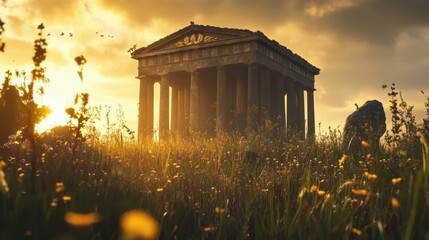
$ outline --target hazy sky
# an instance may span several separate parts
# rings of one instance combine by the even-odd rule
[[[135,130],[137,125],[138,82],[135,78],[137,74],[137,61],[131,59],[127,50],[135,44],[139,47],[143,47],[188,25],[190,21],[200,24],[262,31],[266,36],[279,42],[321,69],[320,75],[316,76],[316,124],[321,122],[323,130],[329,126],[342,128],[346,117],[355,110],[354,104],[363,105],[366,100],[375,99],[381,100],[387,113],[389,107],[387,89],[380,88],[384,84],[388,85],[395,82],[407,102],[415,106],[415,112],[420,122],[424,114],[424,97],[419,90],[429,93],[429,0],[316,0],[200,0],[196,1],[171,0],[7,0],[0,9],[0,16],[6,24],[3,40],[6,44],[5,53],[0,53],[0,78],[4,78],[5,69],[26,69],[30,71],[32,66],[33,42],[37,36],[36,28],[41,22],[46,26],[45,34],[48,44],[48,55],[45,64],[50,82],[47,86],[43,101],[55,109],[51,119],[58,123],[64,118],[63,108],[72,103],[75,93],[80,90],[90,92],[90,103],[94,105],[122,105],[128,125]],[[83,54],[88,61],[84,70],[85,80],[81,86],[73,58]]]

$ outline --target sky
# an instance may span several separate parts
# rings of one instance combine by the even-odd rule
[[[324,131],[330,126],[335,129],[342,129],[347,116],[356,109],[355,104],[361,106],[368,100],[376,99],[382,102],[387,115],[387,122],[390,123],[388,89],[382,89],[382,85],[396,84],[406,102],[414,106],[414,112],[419,123],[425,114],[424,102],[426,97],[419,91],[424,90],[429,96],[429,1],[425,0],[264,0],[127,0],[5,0],[0,7],[0,18],[6,23],[2,39],[6,44],[5,52],[0,54],[0,78],[4,79],[4,73],[7,69],[32,71],[33,43],[37,36],[37,25],[44,23],[44,33],[48,43],[47,58],[43,65],[47,69],[46,76],[51,80],[45,87],[45,94],[41,100],[53,109],[51,116],[42,124],[41,129],[67,122],[64,108],[72,105],[75,94],[79,92],[90,92],[90,104],[96,106],[112,106],[112,110],[119,106],[123,109],[128,126],[133,130],[137,129],[137,112],[138,94],[137,61],[132,59],[128,50],[131,46],[143,47],[189,25],[191,20],[197,24],[262,31],[266,36],[287,47],[321,69],[320,75],[316,75],[315,89],[316,124]],[[88,61],[83,70],[84,81],[80,82],[74,58],[82,54]]]

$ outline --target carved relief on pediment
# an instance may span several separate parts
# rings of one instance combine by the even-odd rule
[[[174,46],[179,47],[187,46],[192,45],[203,43],[205,43],[215,41],[218,39],[217,37],[209,35],[204,35],[200,33],[196,34],[192,34],[183,38],[183,39],[175,43]]]

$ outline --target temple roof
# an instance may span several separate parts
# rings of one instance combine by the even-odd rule
[[[198,45],[218,43],[234,40],[243,41],[255,40],[264,43],[293,61],[310,70],[315,74],[319,74],[320,69],[311,64],[306,60],[286,47],[280,44],[276,41],[270,39],[261,32],[259,31],[254,32],[246,29],[226,28],[204,25],[199,25],[191,23],[191,24],[145,47],[139,48],[132,53],[133,59],[138,59],[148,54],[160,51],[176,50],[181,47],[196,47],[191,43],[202,43]],[[191,40],[188,36],[192,34]]]

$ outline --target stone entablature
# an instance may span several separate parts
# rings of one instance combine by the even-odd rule
[[[313,66],[304,66],[309,64],[304,60],[292,53],[288,54],[297,59],[291,60],[291,56],[286,56],[286,53],[277,52],[273,49],[262,42],[256,42],[261,39],[258,37],[252,37],[248,39],[241,38],[232,40],[227,40],[219,45],[221,40],[217,37],[206,35],[212,40],[199,42],[187,45],[177,45],[180,41],[166,48],[140,55],[136,54],[133,58],[138,58],[142,57],[138,68],[143,69],[140,75],[151,74],[150,67],[169,64],[180,63],[187,61],[207,60],[207,58],[221,58],[227,56],[237,55],[243,57],[242,62],[255,62],[257,57],[264,57],[274,62],[272,64],[278,64],[277,71],[283,72],[288,69],[307,79],[314,81],[314,76],[319,70]],[[249,56],[244,53],[252,52],[255,56]],[[199,35],[204,36],[200,34],[193,33],[191,36]],[[234,62],[229,62],[226,64],[234,64]],[[210,67],[206,63],[204,67]],[[213,63],[217,65],[218,60]],[[155,72],[160,71],[157,68]],[[284,74],[293,74],[286,72]],[[200,44],[202,46],[194,46]],[[147,68],[146,72],[143,68]],[[185,36],[185,39],[190,38]],[[304,61],[304,64],[300,63]]]
[[[253,121],[260,121],[251,116],[254,109],[267,110],[272,117],[278,116],[282,119],[287,119],[287,125],[303,132],[305,131],[304,101],[303,91],[307,91],[308,135],[314,135],[314,77],[321,71],[302,58],[285,47],[270,39],[260,32],[252,32],[247,30],[212,27],[191,24],[191,25],[172,34],[144,48],[137,49],[133,54],[133,58],[138,60],[138,76],[140,80],[139,121],[139,136],[144,132],[149,133],[143,130],[143,126],[152,124],[153,119],[153,85],[154,81],[160,82],[161,86],[160,132],[178,130],[189,127],[193,130],[202,130],[203,122],[214,116],[207,110],[213,103],[216,107],[216,131],[227,130],[228,120],[234,126],[242,130],[243,126],[239,121],[245,121],[244,126],[253,127]],[[287,114],[285,113],[284,96],[288,95]],[[168,112],[169,107],[168,102],[172,98],[171,117]],[[173,87],[173,95],[169,96],[168,87]],[[171,118],[171,128],[167,125]],[[248,118],[242,119],[243,113]]]

